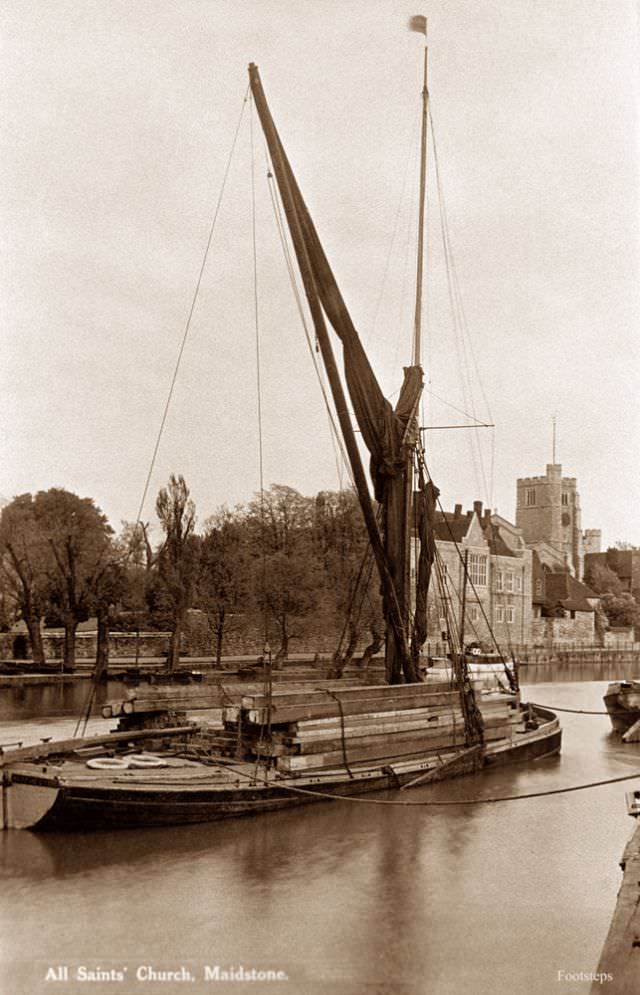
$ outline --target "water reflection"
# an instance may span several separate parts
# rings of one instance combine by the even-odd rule
[[[80,679],[61,684],[14,686],[10,688],[0,688],[0,721],[38,717],[71,715],[76,717],[82,712],[93,687],[91,680]],[[99,714],[101,706],[109,698],[120,698],[124,696],[122,683],[113,681],[97,685],[93,697],[93,714]]]
[[[42,963],[120,961],[130,965],[188,963],[201,973],[203,963],[269,965],[289,971],[287,994],[372,992],[497,995],[564,995],[576,987],[558,982],[557,972],[595,969],[619,885],[618,859],[633,827],[625,812],[624,792],[638,783],[633,781],[588,791],[504,804],[421,808],[326,802],[251,819],[152,830],[40,836],[16,832],[0,833],[0,863],[5,901],[0,916],[0,940],[11,992],[51,992],[43,982]],[[606,716],[565,714],[563,757],[378,797],[405,801],[462,799],[537,791],[625,774],[640,764],[640,747],[612,737]],[[539,685],[526,689],[530,698],[563,707],[599,709],[605,682]],[[147,984],[130,988],[148,995],[167,991],[167,986]],[[219,985],[234,993],[257,990],[255,985]],[[212,987],[200,983],[188,986],[195,995]]]
[[[640,653],[632,663],[627,663],[623,665],[617,662],[586,664],[580,663],[563,663],[520,665],[520,679],[523,684],[591,682],[603,681],[607,682],[640,677]]]

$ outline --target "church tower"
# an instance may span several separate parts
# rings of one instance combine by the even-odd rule
[[[582,580],[584,568],[584,554],[580,503],[576,485],[576,478],[562,477],[562,464],[547,464],[546,475],[517,479],[516,526],[521,529],[525,543],[546,542],[564,556],[568,569],[578,580]]]

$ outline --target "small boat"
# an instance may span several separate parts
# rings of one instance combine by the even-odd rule
[[[208,821],[271,811],[306,803],[385,789],[401,789],[511,763],[528,762],[559,753],[562,735],[557,716],[543,708],[522,704],[518,689],[484,689],[469,668],[462,632],[451,656],[451,673],[444,679],[424,673],[421,654],[426,638],[426,600],[435,550],[434,521],[438,492],[427,471],[417,417],[423,386],[420,340],[427,99],[425,44],[422,126],[421,197],[413,363],[406,368],[395,409],[384,396],[348,312],[275,127],[255,64],[249,67],[251,94],[263,131],[299,268],[379,579],[386,625],[385,683],[328,679],[280,687],[268,667],[257,685],[148,686],[106,706],[103,716],[118,719],[118,729],[107,735],[8,751],[0,757],[3,770],[1,820],[5,827],[60,830],[144,827]],[[371,457],[372,500],[351,418],[351,408]],[[337,366],[325,315],[342,344],[348,402]],[[414,18],[411,25],[426,34],[426,19]],[[414,587],[410,570],[413,552],[418,553]],[[213,718],[193,715],[214,710]]]
[[[624,734],[628,732],[634,724],[640,720],[640,681],[634,680],[629,681],[623,680],[616,682],[612,682],[608,686],[603,700],[611,721],[614,731]]]

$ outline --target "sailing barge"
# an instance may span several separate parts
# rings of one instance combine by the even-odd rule
[[[265,812],[319,800],[386,789],[400,789],[510,763],[535,760],[559,752],[562,734],[555,714],[538,707],[521,705],[519,691],[480,691],[467,669],[462,632],[452,660],[452,681],[421,680],[421,653],[426,637],[426,599],[435,551],[433,524],[438,492],[427,471],[417,419],[424,382],[420,361],[422,264],[426,172],[427,50],[425,46],[422,128],[421,187],[413,362],[406,370],[395,409],[381,391],[338,287],[271,117],[256,66],[249,66],[251,94],[262,126],[341,430],[380,583],[386,627],[385,684],[350,686],[341,680],[275,690],[269,677],[251,694],[221,688],[152,688],[107,707],[106,717],[119,719],[118,729],[107,736],[10,751],[0,757],[3,770],[1,820],[4,827],[60,830],[141,827],[200,822]],[[351,406],[371,458],[372,500],[349,411]],[[341,342],[349,404],[344,391],[325,317]],[[218,707],[222,725],[190,720],[194,711]],[[415,598],[411,581],[411,552],[417,547]],[[425,18],[414,18],[411,26],[427,35]]]
[[[108,735],[7,751],[0,757],[3,773],[0,827],[45,830],[82,830],[128,828],[202,822],[275,810],[336,796],[413,786],[511,763],[530,761],[559,752],[562,735],[557,718],[547,710],[520,705],[519,695],[485,691],[477,693],[483,724],[483,742],[469,747],[458,689],[440,682],[345,687],[343,682],[331,681],[275,692],[244,694],[230,690],[156,688],[105,706],[102,714],[119,718],[119,729]],[[188,721],[188,713],[220,704],[224,698],[233,702],[221,710],[222,722]]]

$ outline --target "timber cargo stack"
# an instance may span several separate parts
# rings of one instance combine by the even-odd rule
[[[243,760],[261,760],[269,762],[285,775],[343,768],[382,761],[389,763],[414,759],[421,756],[462,750],[468,745],[459,692],[447,684],[401,684],[391,688],[379,685],[334,689],[330,688],[243,695],[240,704],[225,708],[222,713],[225,731]],[[478,695],[485,742],[511,738],[514,726],[522,720],[517,695],[491,692]]]

